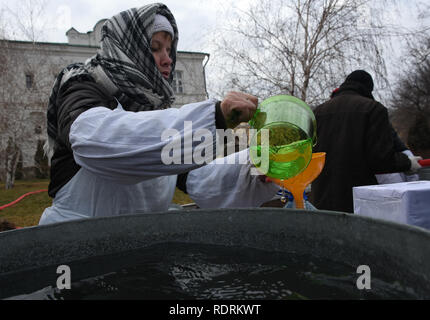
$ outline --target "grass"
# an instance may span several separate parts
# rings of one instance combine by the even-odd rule
[[[9,221],[20,227],[24,227],[37,225],[44,208],[49,207],[52,201],[46,192],[30,195],[11,207],[6,208],[0,211],[0,219],[4,219]],[[15,181],[15,187],[6,191],[4,184],[0,184],[0,207],[15,200],[24,194],[30,192],[48,188],[49,180],[32,180],[30,181]]]
[[[26,197],[19,202],[12,206],[4,209],[0,211],[0,220],[4,219],[11,222],[20,227],[25,227],[37,225],[45,208],[51,206],[52,201],[47,192],[41,192],[43,193],[33,194]],[[31,180],[27,181],[16,181],[13,189],[6,190],[4,184],[0,183],[0,206],[10,203],[26,193],[43,189],[48,189],[49,180]],[[192,203],[193,202],[190,197],[178,189],[177,188],[173,199],[173,203],[182,204]]]

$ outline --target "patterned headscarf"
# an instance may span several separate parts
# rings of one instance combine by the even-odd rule
[[[106,21],[102,28],[102,34],[101,47],[96,55],[88,60],[84,64],[80,63],[69,65],[58,75],[50,96],[47,114],[49,140],[55,141],[57,136],[57,113],[56,98],[59,92],[74,80],[81,79],[89,79],[99,84],[120,102],[124,109],[130,111],[141,111],[163,109],[171,106],[174,101],[174,92],[171,86],[176,62],[176,54],[178,39],[178,32],[176,22],[171,12],[164,4],[156,3],[137,8],[129,9],[118,14]],[[174,33],[170,56],[172,60],[172,71],[167,81],[159,71],[151,50],[151,37],[150,32],[156,13],[165,16],[172,26]]]

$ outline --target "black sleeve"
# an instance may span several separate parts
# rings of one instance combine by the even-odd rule
[[[403,172],[409,170],[411,163],[408,157],[401,152],[395,151],[393,138],[393,134],[390,123],[388,119],[388,113],[386,108],[378,103],[369,115],[368,124],[365,141],[365,149],[367,161],[374,174],[382,173]]]
[[[396,131],[393,127],[391,123],[389,124],[392,132],[394,146],[394,150],[397,152],[401,152],[406,150],[408,149],[401,139]]]
[[[81,79],[69,84],[61,90],[58,94],[56,101],[58,107],[57,114],[58,132],[56,143],[56,147],[51,162],[50,181],[48,193],[53,199],[56,194],[78,171],[81,168],[75,163],[69,140],[69,134],[71,126],[75,119],[83,112],[93,107],[104,106],[113,109],[116,107],[116,99],[107,95],[94,81]]]
[[[70,128],[75,119],[82,113],[93,107],[102,106],[112,109],[116,108],[116,102],[113,96],[110,95],[105,92],[101,86],[92,81],[86,80],[84,81],[75,81],[60,91],[57,99],[58,113],[57,111],[58,131],[58,137],[61,143],[68,148],[70,148],[69,137]]]
[[[182,191],[187,194],[186,184],[188,175],[188,172],[181,174],[178,175],[177,180],[176,187]]]
[[[218,129],[222,129],[226,130],[227,128],[226,122],[221,109],[221,101],[218,101],[215,106],[215,120],[216,128]]]

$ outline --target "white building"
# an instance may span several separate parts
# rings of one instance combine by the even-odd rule
[[[46,126],[46,110],[48,103],[49,94],[55,78],[60,70],[71,63],[85,61],[97,52],[101,36],[101,28],[105,20],[100,20],[95,26],[93,30],[83,34],[72,28],[66,32],[68,43],[52,43],[0,40],[0,150],[2,154],[0,161],[0,170],[4,168],[4,155],[8,140],[12,135],[22,151],[23,168],[27,168],[27,176],[31,176],[38,140],[43,141],[47,139]],[[176,71],[174,81],[174,87],[176,95],[175,107],[179,107],[185,104],[207,99],[205,66],[209,59],[209,54],[204,53],[179,51],[177,55]]]

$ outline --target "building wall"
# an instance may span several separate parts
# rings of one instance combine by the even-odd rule
[[[207,99],[206,85],[205,80],[206,82],[203,66],[203,62],[206,57],[204,54],[191,53],[185,52],[179,52],[176,65],[176,72],[182,72],[183,76],[183,94],[176,93],[175,107],[179,107],[185,104],[200,101]]]
[[[67,33],[69,43],[35,43],[19,41],[0,41],[0,65],[4,62],[8,70],[7,77],[3,72],[0,82],[0,116],[10,122],[8,128],[0,126],[0,150],[4,150],[12,127],[19,131],[21,148],[23,152],[23,167],[34,167],[34,157],[37,147],[37,140],[47,140],[46,127],[46,111],[49,95],[55,78],[59,71],[70,63],[83,62],[95,54],[99,48],[94,44],[100,39],[98,35],[104,20],[100,20],[96,25],[93,31],[85,34],[77,32],[73,27]],[[179,107],[185,104],[200,101],[207,99],[203,64],[208,55],[203,53],[189,52],[178,52],[176,69],[182,72],[183,93],[177,93],[174,107]],[[33,76],[33,88],[26,88],[26,77],[29,73]],[[4,166],[4,157],[0,157],[0,171]]]

